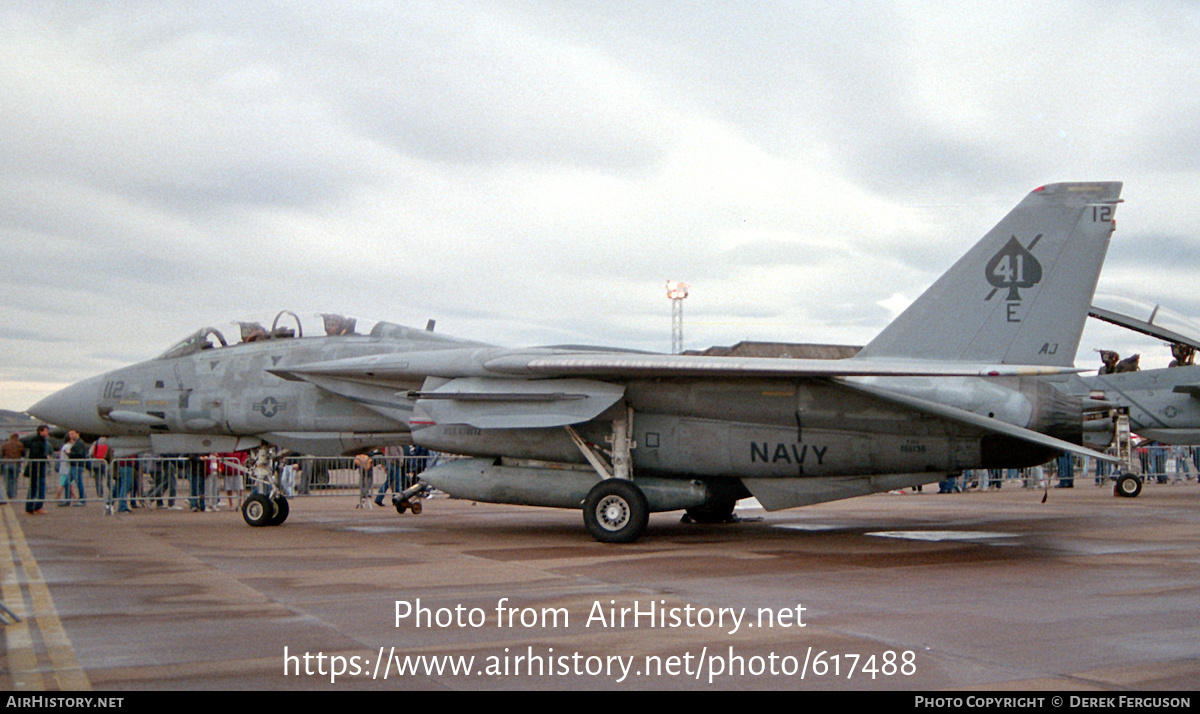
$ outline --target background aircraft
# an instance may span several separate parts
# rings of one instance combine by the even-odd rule
[[[213,329],[200,331],[157,359],[79,383],[36,404],[29,412],[52,422],[95,433],[125,435],[160,452],[224,451],[265,443],[319,455],[408,439],[437,451],[476,456],[426,470],[423,480],[455,496],[483,501],[583,508],[585,525],[597,540],[628,543],[643,534],[650,511],[685,509],[698,521],[725,520],[738,499],[754,494],[771,511],[937,481],[964,468],[1017,467],[1040,463],[1063,451],[1094,455],[1082,445],[1085,398],[1068,395],[1035,376],[1069,371],[1111,235],[1120,183],[1067,183],[1037,188],[857,356],[844,360],[742,359],[649,354],[584,348],[498,348],[382,323],[368,335],[336,334],[315,341],[275,326],[241,345],[217,347]]]
[[[1187,364],[1165,368],[1081,377],[1049,377],[1066,391],[1080,395],[1085,390],[1103,394],[1106,400],[1116,405],[1129,407],[1131,431],[1144,438],[1170,445],[1200,445],[1200,366]],[[1090,316],[1166,341],[1173,347],[1200,349],[1200,340],[1195,336],[1197,330],[1191,322],[1156,305],[1147,307],[1145,319],[1094,305],[1089,310]]]

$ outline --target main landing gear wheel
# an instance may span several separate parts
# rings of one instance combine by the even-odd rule
[[[1114,486],[1114,495],[1124,497],[1130,498],[1138,496],[1142,489],[1142,480],[1134,474],[1127,473],[1121,475],[1117,480]]]
[[[727,523],[735,521],[734,512],[736,499],[713,498],[700,505],[692,507],[686,509],[686,514],[694,522],[700,524],[708,524]]]
[[[253,527],[260,527],[270,525],[276,510],[266,496],[261,494],[251,494],[244,499],[242,507],[242,514],[246,523]]]
[[[601,481],[592,487],[584,503],[583,515],[586,528],[595,540],[606,543],[627,543],[635,541],[643,534],[648,523],[649,508],[645,497],[640,488],[629,480],[610,478]]]

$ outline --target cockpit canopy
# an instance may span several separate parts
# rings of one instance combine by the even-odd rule
[[[1142,322],[1146,330],[1139,330],[1150,334],[1149,327],[1163,331],[1171,332],[1191,342],[1200,342],[1200,326],[1195,321],[1157,303],[1150,302],[1140,298],[1127,295],[1118,295],[1098,293],[1093,297],[1093,306],[1130,319]],[[1174,339],[1163,336],[1163,339]]]
[[[212,327],[204,327],[174,345],[156,359],[168,359],[180,357],[216,347],[209,338],[214,336],[222,348],[228,345],[221,332]]]
[[[241,344],[280,339],[303,338],[303,330],[299,316],[293,312],[284,310],[277,314],[269,329],[259,322],[247,321],[237,321]],[[156,358],[169,359],[186,356],[206,350],[223,348],[230,346],[223,334],[214,327],[204,327],[180,341]],[[432,337],[432,320],[425,332],[393,323],[379,321],[375,323],[367,335],[372,338],[393,339],[447,339]],[[316,316],[323,318],[324,337],[364,336],[357,329],[359,320],[332,313],[321,313]]]

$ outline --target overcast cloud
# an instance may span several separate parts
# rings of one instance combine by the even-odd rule
[[[671,346],[667,278],[693,284],[684,308],[686,348],[752,339],[864,344],[1036,185],[1065,180],[1121,180],[1126,191],[1099,291],[1164,303],[1185,316],[1200,316],[1195,267],[1200,247],[1200,6],[1193,2],[857,3],[485,2],[64,2],[11,0],[0,7],[0,302],[0,408],[24,409],[57,386],[153,356],[203,324],[235,332],[234,319],[269,321],[280,309],[294,310],[316,331],[318,311],[420,326],[435,317],[438,331],[506,345],[586,343],[665,351]],[[1099,325],[1085,332],[1078,364],[1095,365],[1098,346],[1144,353],[1144,365],[1161,366],[1170,358],[1162,344]]]

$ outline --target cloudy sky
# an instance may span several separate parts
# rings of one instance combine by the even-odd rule
[[[1034,187],[1062,180],[1121,180],[1126,190],[1099,291],[1163,303],[1184,315],[1200,316],[1200,3],[1180,2],[690,2],[186,2],[7,0],[0,10],[0,408],[23,409],[58,386],[155,355],[201,325],[235,332],[238,318],[269,322],[280,309],[294,310],[316,330],[316,313],[328,311],[419,326],[434,317],[438,331],[506,345],[587,343],[666,351],[671,347],[666,279],[692,283],[684,308],[686,348],[752,339],[864,344]],[[1170,356],[1160,343],[1103,327],[1088,327],[1078,364],[1095,365],[1097,346],[1143,352],[1145,364],[1162,366]]]

